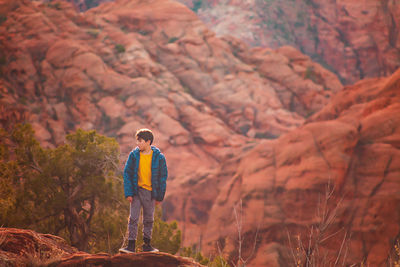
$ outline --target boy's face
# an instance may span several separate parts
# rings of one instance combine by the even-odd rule
[[[148,149],[150,146],[150,140],[146,141],[141,138],[137,138],[139,139],[136,139],[136,143],[139,148],[140,151],[144,151]]]

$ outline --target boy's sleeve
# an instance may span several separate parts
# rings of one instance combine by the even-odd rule
[[[168,176],[168,172],[166,162],[165,156],[162,154],[161,153],[160,162],[160,191],[161,200],[163,200],[165,195],[166,189],[166,181]]]
[[[132,196],[134,195],[133,185],[134,171],[134,164],[135,160],[132,152],[131,152],[125,165],[124,172],[123,171],[124,189],[125,197]]]

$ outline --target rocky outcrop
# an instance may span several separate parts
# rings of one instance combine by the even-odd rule
[[[41,234],[34,231],[12,228],[0,228],[0,266],[30,266],[41,263],[46,264],[74,254],[79,251],[75,248],[71,247],[64,239],[53,235],[45,234]]]
[[[174,267],[182,266],[189,267],[199,267],[203,266],[191,259],[172,255],[165,253],[147,253],[123,254],[111,255],[106,253],[90,254],[78,251],[76,248],[69,246],[65,240],[57,236],[46,234],[41,234],[31,230],[27,230],[11,228],[0,228],[0,266],[8,266],[63,266],[131,266]]]
[[[301,125],[307,117],[319,110],[328,102],[330,97],[342,87],[337,77],[293,48],[252,50],[239,40],[232,38],[218,38],[184,5],[169,0],[137,1],[122,0],[101,5],[84,13],[78,13],[70,3],[59,1],[44,3],[19,0],[11,3],[7,1],[0,2],[0,9],[5,19],[0,25],[3,79],[1,105],[8,111],[0,115],[2,122],[26,121],[33,124],[38,138],[46,146],[63,143],[65,134],[77,128],[94,129],[107,135],[116,137],[121,145],[124,159],[133,146],[132,134],[138,127],[148,127],[154,129],[157,137],[156,143],[165,153],[171,164],[171,179],[193,174],[193,168],[204,174],[215,168],[220,160],[237,148],[256,138],[272,139]],[[189,163],[184,163],[180,160],[183,155]]]
[[[84,266],[91,265],[98,266],[131,267],[140,267],[144,266],[155,267],[205,267],[192,259],[184,257],[170,255],[170,254],[159,252],[158,253],[142,252],[143,253],[127,254],[118,254],[113,256],[108,254],[103,253],[99,254],[85,254],[85,253],[73,255],[69,257],[56,262],[49,266]]]
[[[281,1],[210,1],[180,0],[198,13],[200,18],[218,35],[232,35],[254,46],[263,46],[275,48],[285,45],[293,46],[328,68],[335,71],[345,83],[350,84],[367,77],[387,76],[392,73],[400,66],[399,40],[400,7],[396,1],[311,1],[293,1],[289,0]]]
[[[241,253],[244,258],[254,255],[248,263],[252,266],[287,266],[294,263],[292,254],[299,249],[298,236],[306,249],[311,239],[312,248],[318,249],[320,255],[327,255],[325,266],[329,265],[328,260],[336,259],[342,243],[347,256],[341,255],[348,264],[363,262],[372,266],[384,266],[394,242],[400,232],[399,215],[396,211],[400,209],[400,183],[399,178],[400,146],[400,70],[388,78],[362,80],[353,86],[346,87],[335,96],[330,103],[319,112],[308,119],[307,123],[275,140],[261,141],[248,146],[222,163],[218,171],[203,177],[193,177],[171,191],[165,205],[169,217],[179,220],[186,240],[199,245],[206,251],[223,252],[226,257],[236,262],[238,255],[238,230],[237,217],[241,223],[241,235],[244,239]]]
[[[219,36],[232,35],[252,46],[259,46],[275,48],[289,45],[295,47],[329,69],[333,70],[346,84],[351,84],[362,78],[387,76],[392,73],[400,66],[398,50],[400,46],[398,36],[400,20],[400,7],[393,1],[371,2],[367,4],[359,1],[342,2],[316,1],[213,1],[179,0],[184,4],[197,13],[204,23]],[[97,0],[93,1],[67,0],[75,5],[77,9],[83,11],[113,0]]]
[[[110,2],[115,1],[113,0],[62,0],[70,3],[74,6],[77,11],[83,12],[91,8],[97,7],[99,5],[103,3]],[[40,0],[41,2],[46,3],[51,5],[53,4],[58,5],[57,3],[61,0]]]

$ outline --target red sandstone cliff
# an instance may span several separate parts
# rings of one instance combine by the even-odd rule
[[[170,170],[170,178],[164,208],[168,217],[179,220],[184,232],[185,245],[201,242],[204,249],[211,251],[219,239],[222,252],[234,259],[237,247],[232,212],[233,204],[242,199],[246,218],[244,233],[249,241],[260,224],[259,239],[251,263],[256,266],[285,264],[289,262],[286,231],[305,236],[310,225],[317,223],[315,217],[316,203],[329,178],[335,186],[335,198],[345,197],[332,229],[344,228],[352,233],[349,262],[359,262],[365,258],[371,264],[383,264],[392,239],[399,233],[398,217],[399,201],[398,195],[399,137],[398,133],[399,73],[387,78],[365,80],[344,89],[336,76],[290,46],[277,49],[249,48],[242,41],[228,36],[219,39],[189,9],[178,3],[164,0],[142,1],[121,0],[114,3],[107,3],[84,13],[77,13],[73,6],[64,2],[45,3],[2,0],[0,4],[0,13],[3,17],[0,27],[0,53],[1,77],[0,120],[3,127],[20,120],[32,123],[41,142],[49,146],[63,142],[65,134],[77,128],[92,129],[116,137],[122,148],[123,160],[133,144],[132,134],[139,126],[155,129],[157,145],[165,152]],[[323,248],[332,252],[340,248],[340,242],[336,239]]]
[[[307,123],[275,140],[258,142],[244,149],[222,163],[219,170],[205,177],[196,177],[173,189],[166,201],[167,215],[178,220],[184,230],[185,240],[191,239],[194,244],[200,242],[205,251],[218,251],[218,247],[233,260],[238,255],[237,228],[233,209],[242,199],[243,205],[243,225],[242,234],[246,239],[243,254],[247,256],[251,254],[256,231],[259,227],[255,255],[250,262],[251,266],[287,266],[294,263],[287,233],[291,236],[292,248],[296,252],[298,235],[307,247],[312,226],[314,239],[318,234],[318,228],[328,223],[321,223],[321,211],[324,207],[325,189],[328,185],[333,193],[327,204],[328,216],[335,214],[328,229],[324,230],[323,239],[334,234],[320,245],[321,256],[327,254],[327,259],[335,259],[344,239],[349,250],[345,262],[351,264],[363,262],[372,266],[384,266],[394,242],[400,231],[400,193],[400,69],[389,78],[363,80],[353,86],[346,87],[336,95],[328,105],[309,119]]]
[[[115,3],[107,3],[85,13],[77,13],[72,5],[62,1],[47,3],[24,1],[9,2],[4,0],[0,4],[0,12],[6,19],[0,25],[0,39],[2,66],[1,93],[1,122],[27,121],[33,124],[39,139],[46,145],[63,143],[65,134],[79,127],[86,129],[96,129],[105,134],[117,137],[125,156],[133,144],[132,132],[139,127],[149,127],[156,130],[157,142],[171,162],[171,179],[177,177],[184,178],[195,169],[201,174],[217,166],[219,160],[254,138],[274,138],[301,125],[306,117],[322,108],[342,86],[337,77],[293,48],[251,50],[244,43],[232,38],[218,38],[188,9],[179,3],[165,0],[151,1],[119,1]],[[187,159],[186,164],[179,160],[182,156]]]
[[[259,46],[277,48],[288,45],[295,47],[329,69],[333,70],[347,85],[364,78],[386,76],[394,72],[400,65],[399,41],[400,7],[396,0],[378,1],[318,1],[314,0],[302,1],[285,0],[281,1],[240,1],[232,0],[228,1],[212,0],[178,0],[195,11],[203,22],[219,36],[231,35],[243,41],[252,46]],[[92,0],[89,5],[84,0],[65,0],[73,3],[79,9],[83,11],[111,0]]]
[[[232,35],[254,46],[263,46],[276,48],[285,45],[293,46],[310,56],[316,61],[333,70],[348,84],[353,83],[363,78],[372,77],[386,76],[394,72],[400,65],[400,41],[399,37],[400,13],[400,6],[397,0],[379,1],[360,1],[356,0],[348,1],[318,1],[314,0],[302,1],[283,0],[261,1],[238,1],[234,0],[226,1],[215,0],[211,1],[181,0],[181,2],[196,10],[200,18],[218,35]]]

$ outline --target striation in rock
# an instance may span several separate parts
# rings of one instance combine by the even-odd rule
[[[308,119],[307,123],[275,140],[261,141],[243,149],[221,164],[219,170],[206,176],[194,177],[171,191],[165,205],[169,218],[177,219],[184,230],[185,241],[200,245],[204,250],[216,253],[220,250],[229,258],[235,261],[238,255],[238,230],[234,210],[243,216],[242,234],[245,238],[242,254],[245,258],[252,254],[256,232],[258,232],[254,255],[248,263],[252,266],[286,266],[293,263],[292,249],[296,250],[296,237],[300,236],[303,243],[308,244],[313,226],[314,239],[320,232],[324,239],[319,248],[321,255],[327,254],[328,259],[335,259],[344,239],[348,253],[346,259],[347,264],[363,262],[372,266],[386,266],[389,254],[400,231],[400,193],[400,83],[400,69],[390,77],[363,80],[352,86],[348,86],[338,93],[326,107]],[[325,224],[321,214],[325,207],[329,216],[334,216],[328,229],[318,232]],[[325,205],[325,192],[333,193]],[[291,238],[292,248],[289,243],[288,233]],[[243,208],[239,209],[240,201]]]
[[[121,146],[123,160],[134,144],[132,135],[137,128],[146,127],[155,129],[156,143],[166,155],[170,172],[166,201],[163,206],[167,217],[178,220],[183,231],[185,245],[200,244],[206,253],[216,250],[216,240],[225,256],[234,260],[237,255],[235,220],[232,216],[233,208],[242,198],[244,222],[243,234],[246,238],[244,256],[250,255],[254,234],[259,228],[256,249],[250,262],[252,266],[282,266],[291,262],[287,232],[306,239],[311,225],[318,225],[318,200],[324,194],[327,183],[334,186],[333,205],[342,199],[331,229],[339,233],[320,248],[331,254],[337,251],[344,233],[350,234],[348,264],[364,261],[373,266],[382,266],[399,231],[399,178],[399,71],[387,78],[371,78],[343,88],[339,78],[294,48],[286,46],[277,49],[251,48],[237,38],[229,36],[219,37],[197,18],[196,14],[182,4],[167,0],[135,1],[122,0],[103,4],[84,13],[78,13],[73,5],[60,1],[45,3],[24,0],[12,1],[2,0],[0,4],[1,21],[0,26],[0,121],[3,127],[9,127],[16,122],[31,122],[42,145],[51,146],[61,144],[66,134],[78,128],[98,130],[102,134],[116,137]],[[380,55],[389,72],[396,68],[396,52],[390,47]],[[347,81],[361,77],[351,61],[340,74]],[[336,25],[316,20],[313,25]],[[341,62],[336,54],[329,53],[330,57]],[[377,26],[384,34],[386,29],[377,22]],[[335,46],[341,54],[341,42]],[[354,59],[349,48],[349,59]],[[395,58],[394,63],[386,63]]]
[[[346,84],[351,84],[363,78],[387,76],[395,71],[400,65],[400,41],[399,37],[400,13],[400,6],[396,0],[382,1],[318,1],[314,0],[306,1],[281,0],[259,1],[255,0],[245,1],[213,1],[181,0],[179,1],[196,11],[199,16],[218,36],[225,35],[233,35],[238,38],[253,46],[277,47],[288,45],[295,47],[330,69],[335,71]]]
[[[134,144],[132,134],[139,126],[155,129],[158,144],[171,162],[171,178],[189,176],[196,168],[198,173],[206,173],[215,168],[220,160],[237,148],[256,138],[273,139],[301,125],[307,117],[320,110],[341,87],[341,83],[336,76],[293,48],[285,47],[277,50],[265,49],[251,49],[242,42],[232,37],[219,38],[202,23],[193,12],[180,3],[166,0],[138,1],[123,0],[103,4],[84,13],[78,13],[71,3],[59,1],[45,3],[20,0],[11,2],[0,1],[0,13],[6,18],[0,25],[1,68],[2,74],[0,104],[7,111],[0,114],[3,126],[18,122],[31,122],[40,141],[48,147],[62,143],[66,134],[78,128],[93,129],[110,136],[115,136],[121,145],[124,159]],[[188,160],[179,164],[182,155]]]

